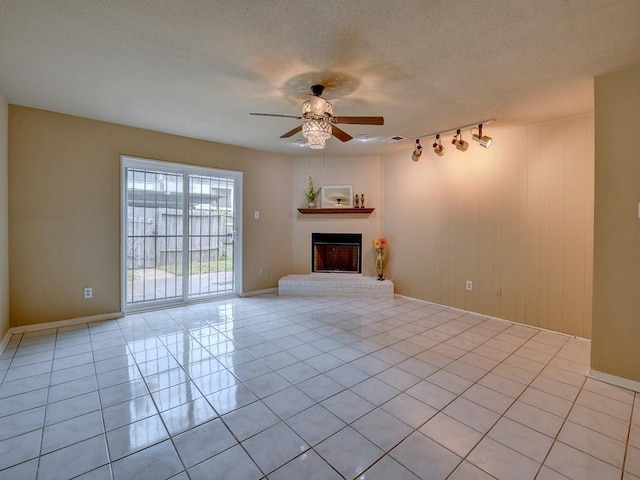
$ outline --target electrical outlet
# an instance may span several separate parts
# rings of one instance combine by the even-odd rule
[[[93,295],[92,287],[85,287],[83,291],[84,291],[84,299],[90,299],[94,296]]]
[[[472,285],[472,281],[471,280],[467,280],[466,283],[466,290],[471,291],[472,291],[473,287]]]

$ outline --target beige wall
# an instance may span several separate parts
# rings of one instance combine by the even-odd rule
[[[447,134],[445,156],[437,157],[427,145],[419,162],[411,162],[410,151],[384,158],[384,233],[390,241],[389,273],[394,278],[397,293],[584,337],[591,336],[593,185],[593,116],[586,116],[527,127],[503,129],[491,124],[484,131],[495,139],[490,149],[483,149],[472,141],[466,153],[454,149]],[[465,280],[473,281],[473,291],[465,291]]]
[[[9,292],[9,260],[8,251],[9,245],[8,222],[8,109],[8,105],[4,97],[0,93],[0,341],[10,327]]]
[[[362,233],[363,237],[363,275],[375,275],[375,262],[374,251],[371,245],[372,240],[381,234],[382,199],[381,194],[382,171],[381,156],[349,157],[323,157],[321,152],[310,152],[308,156],[295,158],[293,165],[293,179],[292,186],[293,206],[291,210],[293,221],[293,243],[292,247],[293,257],[293,273],[309,273],[311,269],[311,232]],[[372,215],[324,214],[302,215],[296,209],[307,206],[303,193],[307,185],[308,176],[312,177],[316,188],[325,185],[352,185],[355,193],[365,193],[365,206],[376,208]]]
[[[233,170],[244,171],[243,291],[247,292],[276,287],[278,277],[291,272],[291,226],[289,210],[282,205],[291,205],[291,159],[283,156],[175,136],[12,105],[9,109],[9,226],[11,322],[16,326],[120,311],[120,154],[138,157]],[[82,299],[83,286],[93,286],[94,299]],[[270,273],[260,276],[258,271],[260,264]],[[253,220],[254,210],[260,210],[260,220]]]
[[[640,130],[640,65],[624,71],[596,78],[595,85],[595,123],[596,127],[595,150],[596,163],[594,277],[592,364],[594,370],[634,380],[640,382],[640,223],[638,207],[640,200],[640,157],[634,135]]]

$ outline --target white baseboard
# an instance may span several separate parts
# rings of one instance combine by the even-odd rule
[[[640,392],[640,382],[609,374],[602,372],[596,370],[590,369],[588,373],[589,377],[609,384],[630,390],[637,392]]]
[[[115,312],[111,313],[101,314],[57,321],[37,324],[14,327],[10,329],[10,333],[22,333],[60,327],[71,326],[81,324],[85,324],[115,319],[124,317],[124,313],[120,312]]]
[[[560,335],[572,338],[577,338],[591,341],[590,340],[582,337],[578,337],[575,335],[557,331],[533,325],[530,325],[486,314],[467,310],[457,307],[455,307],[430,301],[397,294],[394,296],[401,298],[406,298],[412,300],[419,301],[438,306],[470,314],[481,316],[490,319],[508,323],[541,331]]]
[[[0,355],[3,352],[10,339],[13,334],[23,333],[62,327],[85,324],[122,318],[125,315],[121,312],[114,312],[112,313],[101,314],[57,321],[14,327],[10,328],[5,334],[0,344]]]
[[[239,296],[242,297],[249,297],[262,295],[273,294],[277,294],[278,291],[277,288],[267,288],[269,289],[256,290],[254,291],[244,292]]]

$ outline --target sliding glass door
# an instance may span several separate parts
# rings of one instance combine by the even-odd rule
[[[241,225],[242,174],[238,172],[203,168],[127,157],[122,157],[122,220],[123,308],[127,310],[240,294],[241,290],[241,245],[239,232]]]

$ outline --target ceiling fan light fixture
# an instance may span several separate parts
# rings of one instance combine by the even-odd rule
[[[303,103],[302,108],[302,114],[303,118],[316,119],[323,119],[328,116],[329,117],[333,115],[333,111],[332,104],[326,100],[321,97],[311,96],[311,98]]]
[[[472,132],[472,139],[479,143],[482,147],[487,148],[491,145],[492,141],[492,138],[483,134],[482,129],[483,125],[479,124],[477,128],[478,132],[477,135]]]
[[[436,134],[436,139],[432,146],[436,155],[441,156],[444,154],[444,150],[445,150],[444,146],[441,144],[440,135],[441,134]]]
[[[302,124],[281,135],[280,138],[289,138],[301,132],[307,140],[306,145],[313,149],[324,149],[326,140],[332,136],[343,142],[349,142],[353,137],[335,125],[340,124],[375,125],[384,125],[384,118],[380,116],[333,116],[333,108],[330,102],[321,97],[324,88],[322,84],[311,85],[312,95],[302,105],[302,115],[298,116],[263,113],[249,113],[258,116],[293,118],[303,121]],[[369,140],[369,135],[360,135],[357,140],[364,141]]]
[[[467,150],[469,145],[468,142],[464,141],[461,136],[461,129],[457,129],[456,133],[453,138],[452,143],[456,148],[458,150],[463,152]]]
[[[306,120],[302,126],[302,134],[307,140],[309,148],[314,149],[324,149],[326,140],[331,137],[331,124],[325,121],[313,120]]]

